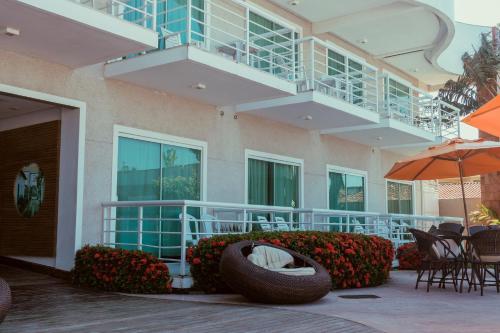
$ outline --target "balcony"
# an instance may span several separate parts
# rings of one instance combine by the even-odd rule
[[[321,130],[372,125],[379,123],[377,69],[369,65],[362,60],[338,50],[335,45],[325,42],[313,37],[297,40],[297,48],[299,52],[295,66],[296,70],[295,79],[299,93],[295,96],[238,105],[237,112],[246,112],[311,130]]]
[[[189,269],[186,259],[186,248],[194,245],[202,238],[218,235],[247,233],[253,230],[268,231],[290,231],[311,230],[361,233],[367,235],[377,235],[391,240],[396,247],[412,240],[408,228],[428,230],[430,226],[445,222],[453,222],[462,223],[462,219],[457,217],[445,217],[374,213],[370,212],[328,210],[324,209],[296,209],[289,207],[265,206],[199,201],[176,200],[178,201],[125,201],[102,203],[102,237],[101,242],[107,246],[148,251],[168,263],[172,274],[178,278],[189,276]],[[178,286],[187,287],[177,280],[173,282]]]
[[[157,42],[157,35],[150,27],[154,26],[155,17],[153,13],[157,0],[141,0],[139,5],[135,7],[127,4],[126,0],[53,0],[49,1],[29,0],[5,0],[0,2],[0,21],[3,28],[7,27],[16,32],[8,36],[1,36],[2,49],[40,58],[47,61],[61,64],[75,68],[106,61],[128,53],[136,52],[155,47]]]
[[[157,13],[157,29],[160,35],[156,52],[145,52],[110,63],[105,66],[105,77],[129,82],[157,90],[165,91],[214,105],[224,106],[295,95],[296,87],[294,81],[296,51],[295,44],[296,33],[293,28],[255,12],[244,2],[238,2],[227,0],[188,0],[184,2],[163,2]]]
[[[372,146],[380,147],[386,149],[396,149],[413,147],[420,148],[424,146],[439,143],[443,140],[459,136],[459,109],[440,100],[435,98],[431,95],[413,87],[411,85],[401,83],[387,73],[379,76],[380,84],[383,88],[381,99],[382,103],[379,107],[380,123],[375,125],[335,129],[324,131],[323,134],[332,134],[345,139]]]

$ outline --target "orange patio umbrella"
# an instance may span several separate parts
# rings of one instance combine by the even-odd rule
[[[431,180],[451,178],[460,178],[463,198],[466,226],[468,231],[468,217],[463,180],[464,177],[479,175],[493,172],[500,171],[500,142],[485,141],[484,139],[474,140],[468,140],[457,138],[446,142],[440,145],[428,148],[426,151],[396,163],[386,175],[385,178],[397,180]]]
[[[497,137],[500,137],[500,94],[494,98],[472,113],[462,120],[465,123]]]

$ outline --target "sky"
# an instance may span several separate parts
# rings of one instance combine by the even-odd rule
[[[500,0],[455,0],[455,20],[466,23],[488,26],[493,26],[500,23]]]

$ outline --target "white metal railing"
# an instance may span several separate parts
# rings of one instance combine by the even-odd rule
[[[460,136],[460,126],[459,109],[434,97],[430,94],[416,88],[410,85],[402,84],[397,80],[387,74],[380,76],[383,88],[383,104],[380,108],[381,114],[389,118],[394,119],[442,137],[451,138]]]
[[[159,34],[159,49],[163,49],[187,44],[196,46],[215,54],[252,67],[290,81],[294,80],[296,51],[295,38],[295,30],[273,20],[256,13],[244,1],[222,0],[187,0],[183,2],[168,2],[161,0],[163,5],[159,6],[157,24],[157,30]]]
[[[92,8],[97,10],[144,27],[150,29],[156,26],[156,18],[157,0],[69,0]]]
[[[289,207],[265,206],[184,200],[174,201],[131,201],[109,202],[102,204],[102,243],[106,246],[145,250],[153,253],[161,259],[169,263],[178,264],[178,274],[182,276],[187,275],[186,251],[189,246],[194,245],[202,238],[218,235],[247,233],[255,230],[268,231],[284,231],[307,230],[350,232],[381,236],[391,240],[395,246],[411,241],[411,236],[407,230],[412,227],[426,230],[432,225],[452,221],[462,223],[462,218],[389,214],[366,212],[341,211],[322,209],[296,209]]]
[[[378,106],[378,90],[377,69],[362,60],[347,54],[343,51],[338,49],[333,45],[314,37],[308,37],[297,41],[299,47],[300,53],[297,59],[297,67],[296,81],[298,85],[298,91],[314,90],[359,106],[372,111],[377,112]]]

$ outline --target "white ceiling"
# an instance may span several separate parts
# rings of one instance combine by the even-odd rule
[[[0,28],[11,27],[20,31],[20,36],[7,36],[0,33],[0,49],[16,52],[72,67],[77,67],[94,64],[135,52],[150,48],[151,46],[136,40],[132,36],[144,34],[145,29],[140,27],[70,1],[62,1],[50,7],[51,1],[47,0],[40,1],[40,6],[46,6],[62,12],[68,16],[64,16],[14,0],[0,0]],[[155,34],[151,31],[151,38],[155,39]],[[70,16],[78,16],[73,20]]]
[[[45,110],[53,108],[56,105],[52,104],[43,102],[10,95],[0,94],[0,119],[3,119],[33,112]]]
[[[433,85],[442,83],[453,76],[428,60],[426,54],[439,47],[449,36],[448,26],[436,13],[432,8],[415,1],[377,0],[301,0],[297,6],[291,6],[289,0],[270,0],[291,12],[304,18],[313,23],[313,34],[330,33],[342,39],[374,56],[382,59],[424,82]]]

